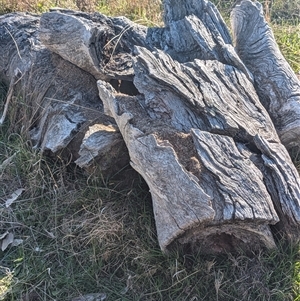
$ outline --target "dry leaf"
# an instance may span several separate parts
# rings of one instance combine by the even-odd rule
[[[6,231],[4,234],[0,235],[0,242],[1,250],[4,252],[11,243],[11,246],[17,246],[24,242],[23,241],[22,239],[14,239],[14,234]]]
[[[25,189],[21,188],[22,189],[18,189],[12,194],[11,198],[7,199],[5,203],[6,207],[7,208],[11,206],[13,202],[17,200],[20,195],[22,194]]]
[[[23,240],[21,239],[14,239],[12,243],[12,246],[18,246],[23,243]]]
[[[15,153],[11,156],[5,160],[4,160],[0,166],[0,171],[4,171],[5,168],[11,163],[15,156],[16,156],[17,152]]]
[[[6,231],[5,233],[0,235],[0,240],[4,239],[4,238],[10,233]]]
[[[8,235],[6,235],[6,236],[2,241],[1,250],[4,251],[5,251],[10,244],[13,243],[14,239],[14,235],[12,233],[8,233]]]
[[[95,294],[89,294],[79,297],[75,297],[77,298],[72,299],[72,301],[104,301],[106,298],[107,297],[105,293],[97,293]]]

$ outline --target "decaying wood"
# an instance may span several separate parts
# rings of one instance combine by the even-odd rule
[[[262,5],[258,2],[253,2],[249,0],[244,0],[233,9],[231,17],[234,39],[237,52],[247,67],[253,73],[255,80],[255,86],[261,101],[270,115],[277,130],[283,144],[289,149],[295,147],[299,148],[300,144],[300,82],[295,74],[281,53],[275,40],[272,30],[264,18]]]
[[[217,60],[226,64],[235,66],[244,72],[250,80],[252,76],[233,48],[230,35],[226,25],[216,7],[209,1],[204,0],[200,1],[190,0],[192,1],[176,0],[164,0],[164,19],[166,27],[164,30],[164,36],[168,36],[161,48],[179,62],[187,62],[195,59],[210,60]]]
[[[300,212],[300,189],[298,176],[286,150],[281,144],[268,114],[260,103],[253,86],[244,73],[234,67],[215,61],[196,61],[184,64],[178,63],[161,51],[151,52],[143,48],[137,47],[134,61],[135,85],[144,96],[128,97],[117,93],[103,81],[98,81],[100,96],[103,100],[106,113],[114,117],[122,134],[130,154],[131,164],[144,178],[149,185],[152,198],[160,245],[164,251],[177,241],[183,243],[193,243],[209,247],[209,252],[217,252],[224,248],[233,249],[254,243],[257,247],[262,246],[271,247],[275,245],[269,226],[279,221],[278,214],[285,217],[289,225],[287,230],[284,225],[281,230],[297,236]],[[285,181],[291,184],[291,189],[284,185]],[[288,204],[289,212],[278,208],[284,208]],[[273,205],[276,200],[278,213]]]
[[[123,17],[109,18],[99,13],[91,14],[80,13],[67,10],[56,10],[42,15],[39,30],[42,43],[49,49],[79,67],[94,75],[96,79],[108,80],[115,79],[132,81],[134,73],[132,66],[132,55],[134,46],[141,46],[151,50],[157,48],[163,50],[179,62],[188,62],[194,59],[217,60],[237,67],[244,72],[251,78],[252,76],[236,53],[232,45],[229,32],[221,16],[213,4],[208,1],[201,1],[192,5],[188,1],[164,1],[166,28],[149,28],[135,23]],[[178,14],[185,17],[179,19]]]
[[[296,94],[281,103],[272,96],[281,87],[277,80],[273,80],[270,89],[264,84],[271,73],[254,69],[248,59],[252,54],[250,46],[253,41],[259,43],[265,38],[261,31],[258,38],[252,32],[244,42],[241,32],[236,24],[246,24],[249,17],[248,7],[258,9],[251,1],[244,1],[236,7],[233,14],[237,52],[232,45],[228,29],[214,5],[207,0],[164,0],[165,28],[149,28],[134,23],[123,17],[109,18],[98,13],[92,14],[56,9],[39,17],[26,14],[13,14],[0,17],[0,43],[5,46],[0,49],[0,78],[14,89],[17,123],[23,124],[35,147],[53,152],[67,154],[81,167],[88,169],[99,166],[102,172],[115,170],[128,163],[144,177],[151,191],[159,244],[164,252],[180,244],[190,244],[209,253],[264,247],[275,248],[274,229],[292,240],[299,239],[300,205],[300,185],[299,176],[285,148],[281,143],[272,121],[267,112],[266,97],[261,91],[269,92],[270,105],[282,112],[291,108],[297,100]],[[289,119],[282,113],[285,120],[275,124],[282,140],[290,147],[296,136],[287,131],[288,126],[298,123],[296,113]],[[296,86],[287,71],[279,71],[286,84]],[[282,67],[281,58],[276,53],[272,58]],[[249,45],[249,54],[240,46],[242,42]],[[257,66],[260,59],[265,63],[267,58],[257,56]],[[24,108],[24,101],[27,109],[25,115],[20,113]],[[267,43],[276,43],[268,35]]]
[[[96,13],[92,15],[78,12],[74,12],[66,10],[60,10],[42,14],[39,29],[41,41],[48,49],[58,54],[66,60],[94,75],[96,79],[108,80],[112,79],[133,80],[132,58],[131,53],[134,45],[146,46],[146,27],[136,24],[124,17],[114,18],[109,18],[101,14]]]
[[[0,80],[10,85],[10,91],[14,91],[15,100],[10,102],[6,107],[11,107],[10,118],[15,127],[23,130],[32,140],[34,147],[55,153],[63,152],[73,160],[78,160],[78,165],[89,169],[96,161],[104,172],[111,172],[114,165],[117,169],[129,163],[126,148],[113,119],[103,113],[103,105],[98,95],[95,78],[90,74],[75,66],[49,50],[40,41],[38,32],[40,17],[28,14],[11,14],[0,17],[0,44],[6,46],[0,48]],[[105,140],[105,144],[98,144],[100,139]],[[97,140],[95,145],[91,146],[92,139]],[[111,153],[111,157],[106,155]]]

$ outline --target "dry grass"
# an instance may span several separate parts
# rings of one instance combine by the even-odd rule
[[[151,301],[167,300],[178,301],[204,300],[209,301],[280,301],[299,300],[300,286],[300,256],[298,247],[279,247],[277,251],[254,253],[250,257],[243,254],[227,254],[223,256],[215,257],[192,253],[187,250],[178,250],[166,256],[161,253],[158,245],[150,195],[147,187],[143,180],[136,175],[131,175],[131,184],[124,187],[121,173],[118,179],[102,179],[101,174],[87,175],[73,165],[67,165],[58,159],[47,158],[32,149],[31,144],[18,134],[8,134],[9,123],[0,128],[0,167],[7,158],[12,160],[0,171],[0,235],[6,232],[12,233],[15,238],[23,240],[22,244],[15,246],[9,245],[7,249],[0,251],[0,300],[11,301],[53,301],[57,300],[70,301],[76,297],[92,293],[101,293],[106,295],[106,300],[132,301],[136,300]],[[16,189],[24,189],[23,194],[7,208],[6,201]],[[122,177],[128,179],[126,172]]]
[[[204,300],[209,301],[280,301],[297,300],[300,290],[300,255],[297,248],[280,247],[277,251],[256,253],[249,257],[244,254],[227,255],[215,257],[192,253],[187,250],[178,250],[166,256],[161,253],[158,245],[150,195],[147,187],[143,180],[135,174],[131,175],[131,184],[124,187],[121,173],[118,179],[102,179],[101,174],[87,175],[73,165],[67,165],[58,159],[47,158],[32,149],[31,144],[18,134],[8,134],[9,123],[0,128],[0,167],[6,159],[12,158],[0,171],[0,235],[6,232],[12,233],[16,239],[23,239],[22,244],[15,246],[9,245],[7,249],[0,251],[0,300],[11,301],[53,301],[57,300],[70,301],[76,297],[92,293],[105,294],[107,300],[132,301],[136,300],[151,301],[167,300],[178,301]],[[16,189],[25,189],[20,197],[7,207],[6,201]],[[128,178],[128,174],[124,171],[123,178]],[[8,90],[4,86],[2,95]]]
[[[98,2],[98,6],[95,7],[100,11],[108,15],[124,15],[129,18],[133,20],[142,20],[150,25],[158,25],[162,23],[162,9],[161,0],[134,0],[130,1],[118,0],[107,0]]]
[[[0,13],[5,13],[17,11],[25,11],[39,13],[47,11],[53,7],[60,7],[88,12],[92,12],[99,11],[105,14],[114,16],[123,15],[133,20],[139,20],[148,25],[158,25],[162,23],[161,8],[161,0],[132,0],[130,1],[120,0],[59,0],[55,1],[51,0],[25,0],[21,1],[13,0],[0,0]]]
[[[106,300],[181,301],[277,301],[300,300],[300,256],[298,246],[291,248],[280,246],[277,251],[256,253],[249,257],[244,254],[229,254],[218,257],[204,256],[180,250],[166,256],[161,253],[158,245],[150,195],[146,184],[137,176],[132,176],[132,185],[122,185],[122,179],[104,179],[99,175],[87,175],[72,165],[67,165],[58,159],[45,158],[33,150],[29,141],[17,134],[7,124],[0,128],[0,165],[10,157],[10,162],[0,173],[0,235],[7,231],[14,234],[15,238],[24,240],[20,246],[10,246],[5,250],[0,252],[0,300],[11,301],[52,301],[56,300],[65,301],[90,293],[106,293]],[[143,19],[146,24],[161,23],[161,14],[160,1],[76,1],[24,1],[0,0],[0,8],[6,12],[20,10],[24,11],[43,12],[54,6],[60,6],[88,11],[99,10],[110,15],[125,15],[135,20]],[[6,207],[5,202],[15,190],[20,188],[25,189],[22,195],[10,206]],[[0,85],[0,111],[7,88]]]

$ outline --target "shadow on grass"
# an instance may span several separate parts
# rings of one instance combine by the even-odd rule
[[[172,253],[167,256],[162,254],[158,245],[150,195],[147,186],[139,176],[130,170],[124,176],[128,182],[125,189],[122,175],[116,180],[105,180],[96,176],[85,175],[71,166],[67,167],[60,162],[49,162],[39,156],[26,156],[24,149],[17,154],[13,165],[7,170],[6,177],[19,177],[18,185],[25,189],[23,196],[7,209],[2,203],[0,211],[2,231],[13,232],[16,238],[23,239],[23,244],[0,252],[0,287],[3,300],[71,300],[76,297],[90,293],[106,293],[106,300],[178,300],[232,301],[237,300],[266,301],[300,300],[300,260],[298,247],[279,247],[278,250],[262,252],[248,256],[244,254],[228,254],[216,257],[202,255],[181,250]],[[0,197],[3,202],[12,190],[11,185],[3,185]],[[7,142],[7,152],[14,152],[14,146]],[[24,169],[23,164],[40,167]]]

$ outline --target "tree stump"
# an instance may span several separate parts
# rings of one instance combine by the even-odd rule
[[[10,121],[25,125],[22,130],[30,137],[36,147],[56,154],[62,152],[80,166],[89,170],[98,166],[102,172],[110,173],[129,163],[146,180],[151,193],[159,244],[164,252],[182,245],[190,245],[206,253],[215,253],[245,249],[272,248],[276,246],[274,235],[278,234],[292,241],[299,239],[300,205],[300,185],[299,176],[281,140],[288,148],[299,143],[296,133],[299,87],[291,76],[282,57],[278,57],[274,38],[269,33],[265,38],[264,31],[251,32],[246,25],[252,13],[266,26],[258,6],[247,0],[242,1],[233,11],[234,36],[237,52],[233,46],[228,29],[214,5],[208,1],[184,1],[164,0],[165,28],[148,28],[134,23],[123,17],[109,18],[98,13],[88,14],[66,10],[54,10],[39,16],[24,14],[11,14],[0,17],[0,60],[0,80],[7,82],[14,94],[14,107],[19,109],[14,114],[10,104]],[[272,96],[283,89],[277,80],[270,79],[268,67],[255,70],[252,63],[256,59],[266,66],[270,55],[260,53],[252,58],[251,45],[266,38],[276,54],[270,59],[276,62],[288,97],[278,100]],[[294,106],[296,112],[290,119],[282,113]],[[272,111],[276,107],[282,121],[275,123]],[[23,115],[24,103],[28,109]]]

